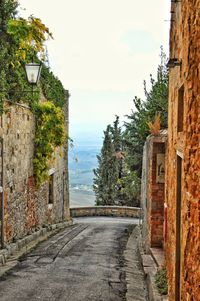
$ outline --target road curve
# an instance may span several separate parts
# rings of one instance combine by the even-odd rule
[[[16,266],[0,279],[0,301],[31,301],[35,300],[50,301],[91,301],[120,301],[125,300],[127,286],[126,281],[125,264],[123,254],[130,234],[135,226],[129,220],[101,219],[100,222],[93,220],[91,223],[89,219],[83,220],[64,230],[42,243],[27,255],[21,258],[19,262]],[[136,295],[134,300],[145,300]],[[137,269],[141,269],[138,263]]]

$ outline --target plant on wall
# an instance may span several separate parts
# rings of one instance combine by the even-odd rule
[[[8,100],[14,102],[19,102],[28,103],[35,115],[36,123],[34,158],[33,162],[35,179],[38,187],[42,184],[42,182],[48,179],[48,164],[53,155],[55,148],[64,144],[66,137],[64,122],[64,118],[62,109],[65,102],[65,91],[61,82],[59,81],[45,64],[45,48],[44,43],[47,39],[52,38],[52,34],[39,18],[31,16],[27,19],[21,18],[17,12],[18,2],[14,0],[2,0],[0,3],[0,75],[1,79],[0,86],[0,93],[1,105],[0,110],[3,114],[3,101]],[[27,82],[24,69],[24,65],[32,60],[43,62],[40,86],[34,88],[34,94],[32,95],[30,87]],[[48,102],[39,103],[40,94],[41,90]]]
[[[35,146],[35,152],[33,161],[34,171],[37,187],[39,187],[44,181],[48,179],[49,160],[51,159],[54,152],[55,148],[63,145],[66,139],[66,135],[64,125],[64,116],[63,112],[60,107],[56,107],[51,101],[45,101],[47,102],[40,103],[34,106],[34,110],[36,117],[36,123]]]
[[[42,90],[43,93],[46,99],[53,102],[56,106],[63,107],[65,103],[65,91],[63,86],[60,80],[54,76],[53,72],[51,72],[49,68],[43,64],[41,73],[40,82]]]
[[[27,55],[29,54],[33,55],[35,53],[40,55],[40,59],[44,61],[45,59],[45,50],[44,43],[47,39],[52,38],[52,34],[47,27],[43,24],[41,20],[32,16],[30,16],[27,20],[22,18],[9,19],[7,26],[7,32],[12,38],[15,43],[16,47],[15,56],[15,60],[10,63],[14,65],[19,64],[26,59]]]

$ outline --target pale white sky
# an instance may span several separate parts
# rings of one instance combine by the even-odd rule
[[[27,8],[22,13],[25,17],[31,14],[40,18],[50,29],[55,39],[48,43],[49,60],[51,68],[71,94],[70,103],[70,123],[72,133],[86,129],[99,129],[98,135],[102,135],[102,131],[108,123],[112,123],[116,114],[122,116],[130,113],[133,106],[132,100],[135,95],[143,97],[143,79],[149,80],[149,73],[155,74],[159,60],[160,46],[163,45],[166,53],[168,53],[168,47],[170,0],[77,0],[60,0],[56,1],[48,0],[19,0],[22,8]]]

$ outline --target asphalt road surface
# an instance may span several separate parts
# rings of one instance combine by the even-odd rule
[[[116,301],[127,300],[125,298],[127,287],[126,283],[125,262],[123,254],[130,234],[135,227],[134,220],[128,219],[103,219],[80,219],[76,220],[74,225],[57,234],[46,241],[39,244],[35,249],[25,256],[21,258],[18,264],[0,279],[0,301],[30,301],[34,300],[51,301],[57,300],[68,301]]]

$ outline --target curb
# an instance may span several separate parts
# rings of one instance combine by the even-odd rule
[[[148,291],[149,301],[168,301],[168,297],[167,296],[163,296],[158,293],[155,283],[155,273],[149,272],[147,275],[147,285]]]
[[[126,250],[124,251],[125,265],[126,278],[127,286],[126,300],[129,301],[146,301],[147,296],[147,292],[145,280],[145,275],[142,268],[140,255],[139,248],[139,243],[140,231],[139,226],[136,226],[130,236],[127,243]]]
[[[16,264],[16,260],[22,255],[27,253],[30,249],[34,248],[37,244],[45,240],[52,235],[69,226],[73,224],[72,220],[68,221],[55,224],[49,225],[45,228],[40,229],[40,230],[33,233],[24,237],[24,238],[20,239],[14,243],[8,244],[5,248],[0,250],[0,276],[5,273],[5,272]],[[9,259],[12,259],[13,263],[11,265],[8,263]]]
[[[146,280],[148,295],[148,301],[168,301],[168,296],[163,295],[163,296],[159,294],[155,283],[155,275],[159,267],[158,263],[155,260],[155,259],[150,252],[150,254],[145,254],[143,249],[142,246],[142,240],[141,229],[140,232],[140,238],[139,249],[143,270],[146,276]]]

